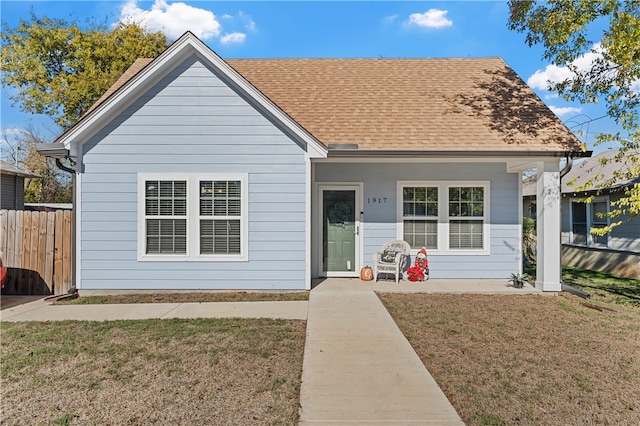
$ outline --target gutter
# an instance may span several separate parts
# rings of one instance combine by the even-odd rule
[[[360,150],[356,148],[350,148],[334,147],[330,145],[329,148],[328,157],[339,158],[339,157],[348,158],[360,157],[377,158],[438,158],[453,157],[462,154],[469,157],[517,158],[560,157],[572,158],[577,157],[591,157],[592,151],[532,151],[488,151],[456,150],[439,150],[435,151],[415,150]]]

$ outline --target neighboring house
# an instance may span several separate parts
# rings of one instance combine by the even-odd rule
[[[95,106],[56,142],[76,160],[77,284],[79,291],[121,289],[310,289],[312,277],[358,277],[360,268],[371,263],[373,253],[389,240],[404,239],[411,244],[414,255],[423,245],[428,249],[432,278],[505,279],[522,268],[521,229],[521,171],[537,166],[546,207],[538,220],[543,248],[538,250],[538,289],[560,291],[559,160],[580,152],[580,142],[500,58],[454,59],[283,59],[223,60],[191,33],[186,33],[154,60],[138,60]]]
[[[38,176],[25,171],[10,163],[0,160],[0,209],[13,210],[24,210],[24,178],[34,178]]]
[[[619,179],[615,184],[602,188],[592,185],[584,191],[576,191],[596,176],[601,175],[600,182],[608,181],[614,176],[614,172],[626,168],[625,163],[615,160],[619,150],[607,150],[574,165],[562,179],[562,264],[613,273],[620,276],[632,278],[640,278],[640,218],[635,218],[625,215],[611,219],[601,215],[611,211],[611,202],[619,200],[624,193],[624,188],[640,184],[640,177],[633,179]],[[530,210],[527,206],[536,203],[535,188],[535,179],[526,181],[523,188],[524,212]],[[591,233],[590,229],[608,226],[613,221],[623,222],[605,236],[599,236]],[[595,196],[591,203],[584,203],[585,197]]]

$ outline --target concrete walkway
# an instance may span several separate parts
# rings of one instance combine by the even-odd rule
[[[308,301],[291,301],[275,302],[271,301],[257,302],[218,302],[196,303],[167,303],[72,305],[54,305],[42,298],[34,301],[9,307],[0,311],[0,320],[13,322],[20,321],[41,321],[86,320],[101,321],[126,319],[130,320],[154,318],[166,319],[171,318],[229,318],[233,317],[250,318],[273,318],[307,320]]]
[[[358,279],[332,279],[315,282],[309,301],[269,302],[170,303],[103,305],[54,305],[42,298],[21,299],[23,303],[14,303],[9,296],[3,296],[0,321],[102,320],[164,318],[237,317],[254,318],[262,317],[307,320],[307,329],[301,387],[301,426],[333,425],[464,425],[460,418],[375,294],[377,292],[477,293],[488,294],[544,294],[530,285],[521,290],[506,286],[504,280],[432,280],[416,283],[403,281],[398,285],[391,281],[363,282]]]
[[[373,291],[362,285],[343,288],[347,280],[326,280],[312,291],[310,296],[301,390],[301,425],[464,425],[460,418]]]

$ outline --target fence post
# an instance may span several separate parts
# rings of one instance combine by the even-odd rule
[[[44,275],[43,277],[51,293],[54,294],[53,272],[54,270],[54,250],[55,228],[55,212],[46,212],[46,235],[45,252],[43,258],[45,258],[45,264]]]

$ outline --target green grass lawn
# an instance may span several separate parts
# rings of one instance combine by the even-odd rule
[[[568,266],[562,268],[562,274],[564,282],[570,285],[590,293],[594,301],[601,301],[607,303],[611,303],[635,306],[640,308],[640,280],[617,277],[613,275],[596,271],[591,271]]]

